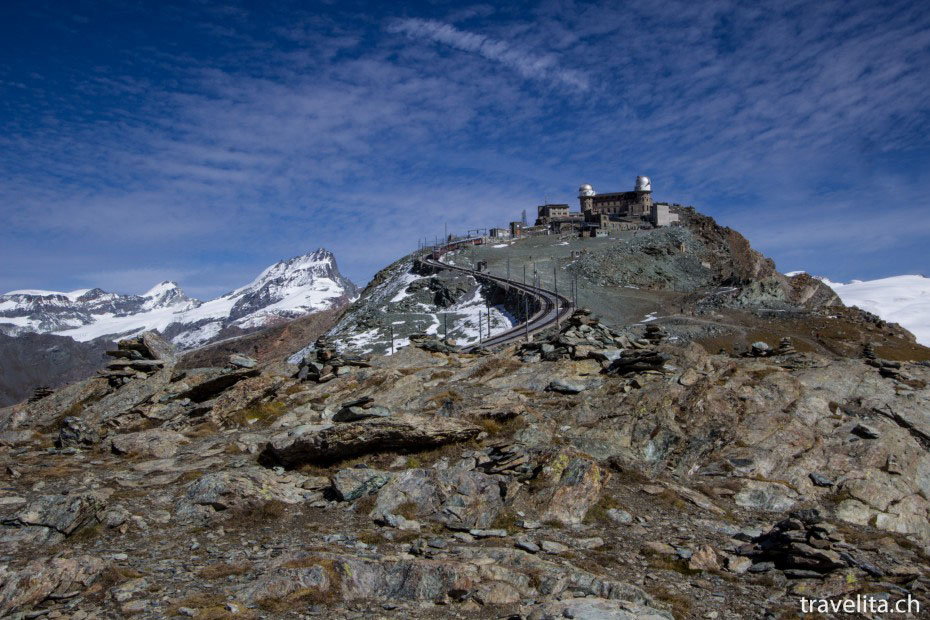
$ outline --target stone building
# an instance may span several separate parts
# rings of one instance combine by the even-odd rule
[[[654,226],[659,227],[668,226],[679,221],[679,215],[670,212],[670,205],[666,203],[653,203],[650,208],[649,216],[649,220]]]
[[[576,231],[583,222],[584,218],[582,214],[577,212],[572,213],[568,204],[547,204],[536,207],[538,215],[535,224],[538,226],[542,226],[553,232],[559,233]]]
[[[547,218],[556,218],[567,217],[569,216],[570,208],[568,204],[547,204],[545,205],[541,205],[537,207],[538,215],[538,219]]]
[[[587,184],[583,185],[579,188],[579,200],[582,213],[596,215],[604,214],[625,217],[638,217],[649,216],[653,202],[650,178],[643,176],[637,176],[634,191],[597,194],[591,185]]]
[[[678,222],[678,215],[671,212],[668,203],[654,203],[652,196],[651,180],[647,177],[638,175],[633,191],[598,194],[589,183],[579,187],[580,212],[571,212],[568,204],[545,204],[537,207],[537,219],[532,232],[524,226],[520,232],[514,230],[514,234],[540,234],[540,230],[558,233],[574,232],[591,237],[605,236],[645,226],[668,226]]]

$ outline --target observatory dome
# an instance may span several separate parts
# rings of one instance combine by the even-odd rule
[[[579,189],[579,197],[587,197],[594,196],[595,192],[593,188],[590,184],[582,184]]]
[[[645,176],[637,176],[636,180],[635,191],[651,191],[651,182],[649,178]]]

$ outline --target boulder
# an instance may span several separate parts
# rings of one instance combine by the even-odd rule
[[[262,375],[241,380],[226,389],[215,398],[209,415],[218,422],[223,423],[235,413],[256,406],[272,397],[284,381],[283,378],[265,375]]]
[[[126,413],[144,404],[151,402],[154,396],[169,382],[172,370],[169,366],[150,375],[146,379],[133,380],[128,384],[108,394],[96,402],[87,406],[81,414],[81,418],[89,423],[96,424],[103,423]]]
[[[67,536],[84,526],[96,521],[98,513],[102,512],[106,506],[106,501],[111,492],[107,490],[95,490],[62,495],[43,495],[32,500],[10,518],[4,520],[3,524],[18,527],[38,526],[44,527]]]
[[[612,522],[623,525],[630,525],[633,521],[633,516],[628,512],[621,509],[609,509],[607,512],[607,516]]]
[[[604,487],[609,479],[609,473],[600,467],[590,456],[565,452],[560,452],[540,461],[545,464],[539,474],[541,490],[529,497],[524,497],[520,501],[523,508],[537,512],[539,521],[556,521],[565,525],[580,524],[591,506],[597,502]]]
[[[259,457],[264,464],[281,464],[292,467],[305,463],[332,461],[374,452],[404,449],[424,449],[472,439],[480,433],[480,429],[473,425],[453,419],[410,416],[396,416],[323,426],[308,426],[300,427],[271,439]]]
[[[252,368],[220,373],[220,374],[201,376],[199,381],[185,379],[185,383],[190,386],[175,396],[177,400],[189,399],[196,403],[203,402],[215,397],[238,382],[248,378],[257,377],[260,373],[260,369]]]
[[[662,370],[666,362],[671,359],[669,355],[665,353],[648,349],[642,349],[633,351],[624,351],[622,356],[612,361],[605,371],[610,374],[622,374],[640,372],[648,370]]]
[[[376,405],[367,407],[361,406],[345,406],[335,413],[331,419],[335,422],[351,422],[358,421],[370,418],[382,418],[391,416],[391,411],[385,407]]]
[[[15,447],[19,447],[31,444],[40,437],[35,431],[29,430],[21,430],[19,431],[0,431],[0,446]]]
[[[549,383],[547,390],[566,394],[577,394],[582,392],[587,389],[587,385],[580,382],[563,379],[557,379]]]
[[[280,501],[289,505],[321,498],[321,494],[311,489],[302,488],[304,477],[294,473],[282,475],[258,466],[253,466],[239,469],[205,474],[190,485],[178,505],[178,514],[182,516],[191,516],[199,513],[198,507],[208,507],[217,512],[260,505],[272,501]]]
[[[141,336],[142,343],[152,359],[163,360],[173,364],[176,360],[176,354],[174,346],[166,340],[156,331],[146,331]]]
[[[258,363],[255,359],[245,355],[235,353],[229,356],[229,364],[235,367],[246,369],[254,368]]]
[[[440,522],[454,529],[481,529],[489,527],[503,508],[498,478],[475,471],[464,471],[452,468],[439,470],[415,468],[407,470],[394,478],[379,491],[375,506],[369,515],[377,522],[389,522],[393,515],[425,519]]]
[[[741,554],[750,557],[754,564],[773,564],[776,569],[787,570],[813,571],[817,573],[825,573],[852,565],[851,556],[833,549],[834,544],[843,542],[832,525],[823,522],[817,510],[802,510],[790,514],[788,518],[779,522],[769,531],[754,539],[751,544],[741,549]],[[840,548],[849,548],[846,544]]]
[[[70,416],[62,420],[58,438],[56,440],[56,446],[60,448],[73,447],[86,447],[94,445],[100,441],[100,436],[96,429],[93,428],[86,422],[78,417]]]
[[[689,559],[688,566],[689,570],[695,570],[710,571],[719,570],[720,567],[716,552],[713,547],[707,545],[703,545],[694,552]]]
[[[105,567],[104,561],[98,557],[86,555],[67,558],[60,557],[32,561],[19,570],[9,570],[4,566],[0,567],[0,617],[5,617],[22,608],[36,605],[50,598],[64,598],[80,592],[89,587]]]
[[[338,471],[332,478],[332,486],[341,501],[352,501],[361,497],[372,494],[389,482],[393,476],[391,473],[374,469],[362,468],[351,468]]]
[[[174,431],[158,428],[142,431],[112,436],[109,440],[111,450],[118,455],[149,456],[155,458],[169,458],[175,455],[181,445],[189,443],[188,439],[183,435]]]

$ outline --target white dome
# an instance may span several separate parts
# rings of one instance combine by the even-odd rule
[[[637,176],[636,180],[635,191],[651,191],[651,182],[649,178],[645,176]]]
[[[595,192],[593,188],[590,184],[582,184],[579,189],[579,197],[587,197],[594,196]]]

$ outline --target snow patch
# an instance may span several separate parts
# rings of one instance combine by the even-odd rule
[[[846,306],[855,306],[872,313],[887,321],[899,324],[914,334],[920,344],[930,347],[930,278],[919,275],[902,275],[868,281],[854,280],[846,284],[833,282],[823,277],[817,278],[835,291]],[[804,272],[793,272],[793,275]]]

